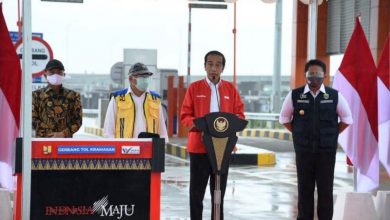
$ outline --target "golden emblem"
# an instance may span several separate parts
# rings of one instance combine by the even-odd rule
[[[219,118],[216,118],[214,122],[214,126],[215,130],[219,132],[223,132],[227,130],[229,126],[229,124],[226,118],[222,117],[217,117]]]
[[[329,94],[325,93],[324,93],[323,97],[325,98],[323,99],[328,99],[329,98]]]
[[[51,154],[52,152],[52,146],[48,145],[49,146],[44,145],[43,148],[43,153],[46,154]]]
[[[304,110],[300,110],[299,113],[300,115],[304,115],[305,114]]]

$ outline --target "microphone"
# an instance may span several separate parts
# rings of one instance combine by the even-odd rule
[[[217,101],[218,107],[218,111],[221,111],[220,107],[219,98],[218,90],[216,84],[213,83],[215,88],[215,90]],[[216,76],[214,76],[216,75],[212,76],[213,81],[217,80],[216,79]]]

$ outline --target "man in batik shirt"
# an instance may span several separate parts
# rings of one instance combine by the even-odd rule
[[[48,82],[48,86],[34,91],[32,95],[32,119],[33,129],[35,129],[35,137],[58,138],[71,138],[74,133],[78,131],[82,124],[82,108],[80,98],[80,94],[72,90],[63,87],[62,84],[65,76],[63,64],[58,60],[53,59],[47,63],[44,76]]]

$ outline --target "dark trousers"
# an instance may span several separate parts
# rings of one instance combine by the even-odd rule
[[[202,220],[203,205],[203,201],[208,181],[210,176],[210,191],[212,199],[211,203],[212,207],[211,219],[213,219],[214,213],[214,208],[213,203],[214,199],[215,177],[212,173],[211,166],[207,154],[202,154],[190,153],[190,210],[191,220]],[[228,174],[223,174],[225,175],[221,175],[220,181],[221,193],[220,219],[223,220],[223,200],[226,188]]]
[[[334,172],[336,152],[322,152],[318,153],[304,152],[296,152],[296,163],[298,182],[298,220],[312,220],[314,215],[314,197],[315,185],[317,185],[318,198],[317,209],[318,220],[331,220],[333,215],[333,188]]]

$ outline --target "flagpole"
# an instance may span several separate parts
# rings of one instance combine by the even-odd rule
[[[22,186],[22,220],[29,220],[30,218],[31,175],[31,146],[32,114],[32,72],[31,68],[32,60],[32,53],[31,46],[32,42],[31,25],[31,0],[23,0],[23,54],[22,56],[23,60],[22,68],[23,66],[22,77],[22,120],[21,126],[23,133],[23,164],[22,173],[23,179]]]
[[[317,37],[317,27],[318,7],[318,0],[311,0],[309,6],[309,24],[308,39],[309,43],[308,48],[308,59],[316,59],[316,55]]]
[[[357,170],[356,166],[353,165],[353,186],[354,192],[357,192]]]

